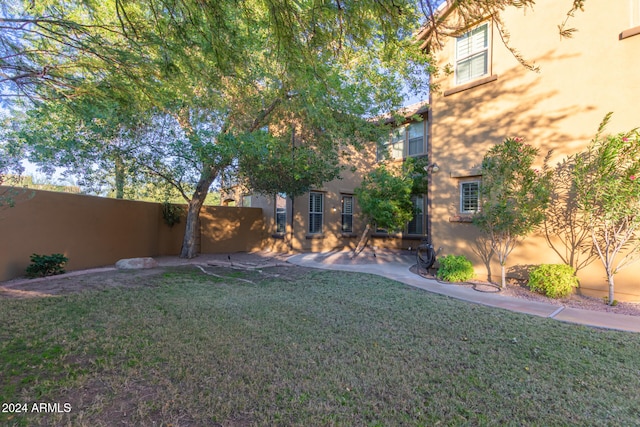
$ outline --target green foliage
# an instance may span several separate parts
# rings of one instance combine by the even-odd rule
[[[531,291],[538,292],[543,294],[551,298],[563,298],[569,295],[579,284],[574,268],[565,264],[543,264],[533,269],[530,273],[528,285]]]
[[[62,254],[58,253],[50,255],[39,255],[34,253],[30,257],[31,263],[26,270],[26,275],[31,278],[48,276],[61,274],[65,273],[64,267],[68,260],[69,259]]]
[[[411,192],[414,180],[411,178],[412,170],[410,166],[402,170],[391,171],[384,165],[380,165],[365,176],[361,185],[355,191],[361,211],[369,223],[379,228],[385,229],[391,232],[401,230],[413,216],[413,205],[411,201]]]
[[[277,138],[267,132],[260,131],[244,136],[239,154],[240,176],[252,190],[263,194],[272,195],[280,193],[284,193],[291,197],[299,196],[307,192],[314,186],[318,186],[337,177],[341,170],[337,151],[332,149],[332,143],[327,141],[318,141],[315,146],[305,145],[292,145],[291,138]]]
[[[603,136],[602,134],[613,113],[609,113],[605,116],[594,138],[586,151],[577,156],[573,177],[579,205],[591,234],[594,249],[605,268],[609,285],[609,301],[614,301],[614,277],[621,269],[640,259],[640,134],[637,129],[615,135]]]
[[[431,61],[414,41],[414,33],[421,23],[416,3],[402,0],[389,8],[383,1],[367,0],[343,4],[307,2],[245,0],[187,0],[178,2],[134,1],[75,2],[47,1],[14,5],[22,19],[7,31],[27,37],[26,45],[34,46],[30,64],[37,70],[47,69],[52,84],[34,87],[33,94],[42,98],[37,110],[31,113],[18,140],[31,146],[31,158],[43,167],[64,167],[101,188],[113,187],[116,197],[124,197],[129,184],[166,181],[190,202],[182,256],[195,256],[194,222],[211,185],[228,169],[238,171],[256,192],[300,194],[339,176],[338,161],[344,147],[371,141],[377,125],[368,119],[402,106],[403,89],[409,87],[413,95],[426,94],[425,72]]]
[[[524,143],[522,138],[508,138],[502,143],[496,145],[489,150],[482,161],[482,184],[480,190],[480,211],[474,215],[473,223],[489,236],[492,250],[496,255],[502,268],[502,287],[506,284],[504,267],[508,256],[523,237],[530,233],[543,222],[550,197],[550,181],[551,173],[546,166],[546,158],[542,170],[532,167],[537,157],[538,149]]]
[[[181,206],[173,204],[169,202],[162,202],[162,212],[163,218],[165,222],[169,227],[173,227],[176,224],[180,223],[181,218],[184,213],[184,208]]]
[[[550,202],[545,215],[544,226],[545,237],[548,244],[560,258],[562,262],[573,267],[577,271],[591,263],[597,256],[593,250],[591,231],[585,214],[581,211],[578,201],[578,195],[573,177],[577,156],[571,155],[557,164],[552,173]]]
[[[439,266],[437,273],[437,278],[450,282],[463,282],[469,280],[474,277],[475,274],[472,263],[463,255],[455,256],[457,255],[446,255],[448,256],[442,257],[438,260]]]

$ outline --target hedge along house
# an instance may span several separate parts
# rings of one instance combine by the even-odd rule
[[[355,249],[365,227],[354,191],[360,185],[365,174],[375,168],[378,163],[385,162],[398,166],[408,157],[423,157],[429,154],[429,110],[426,101],[406,107],[399,112],[399,116],[405,118],[398,123],[390,118],[382,118],[383,125],[389,127],[388,137],[377,143],[372,143],[359,150],[345,146],[343,156],[343,171],[340,178],[313,189],[306,194],[291,199],[283,195],[268,197],[247,192],[243,193],[234,188],[224,194],[223,198],[238,206],[262,207],[270,237],[264,246],[276,251],[325,251]],[[372,234],[369,244],[382,248],[415,248],[428,233],[427,194],[417,194],[412,197],[415,208],[414,217],[401,233],[391,234],[380,230]]]
[[[640,94],[640,0],[605,2],[587,2],[583,11],[577,11],[567,25],[576,29],[571,38],[559,38],[558,25],[565,21],[571,1],[539,0],[533,9],[508,8],[500,16],[505,28],[510,34],[509,46],[519,51],[523,58],[539,67],[539,72],[530,71],[520,63],[503,42],[497,23],[489,17],[467,26],[457,33],[438,38],[427,28],[418,36],[424,49],[440,44],[433,51],[440,69],[448,69],[452,72],[433,77],[438,89],[431,92],[430,149],[431,160],[439,165],[440,172],[432,174],[429,199],[432,241],[441,254],[463,254],[472,260],[479,277],[498,276],[500,269],[495,260],[487,261],[487,249],[482,247],[479,232],[469,221],[478,208],[478,189],[481,184],[480,166],[487,149],[509,137],[524,137],[527,143],[539,148],[541,158],[552,149],[551,167],[568,155],[578,153],[586,148],[606,113],[612,111],[613,117],[606,131],[613,134],[640,127],[640,116],[636,107]],[[562,262],[540,233],[527,237],[508,258],[509,275],[517,276],[530,265]],[[636,263],[616,275],[616,299],[640,302],[640,263]],[[582,292],[599,297],[606,295],[606,278],[601,262],[597,259],[579,272]],[[457,20],[454,2],[446,2],[438,12],[444,20]]]

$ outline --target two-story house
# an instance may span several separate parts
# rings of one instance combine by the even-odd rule
[[[429,110],[425,101],[404,108],[399,114],[406,119],[399,125],[389,119],[383,123],[389,127],[388,136],[377,143],[373,143],[361,150],[345,146],[345,166],[340,178],[327,183],[303,195],[290,199],[281,194],[272,199],[257,195],[235,195],[237,205],[262,208],[265,215],[268,239],[265,246],[275,251],[324,251],[354,249],[365,226],[361,217],[354,191],[360,184],[365,174],[382,161],[397,165],[409,157],[427,157],[429,150]],[[415,247],[428,233],[427,194],[417,194],[412,197],[414,205],[414,216],[402,232],[393,234],[379,230],[373,233],[370,244],[380,247],[395,248]]]
[[[623,0],[611,2],[585,2],[584,11],[576,11],[566,24],[576,29],[571,38],[561,38],[557,26],[566,20],[572,1],[539,0],[532,9],[509,8],[500,14],[504,29],[510,33],[509,46],[519,51],[523,58],[539,67],[539,72],[530,71],[521,64],[507,47],[495,21],[490,18],[478,21],[454,34],[437,38],[440,44],[434,52],[439,68],[452,71],[434,78],[439,90],[432,92],[430,102],[430,155],[441,171],[432,175],[429,197],[432,242],[444,254],[464,254],[473,261],[478,275],[499,274],[499,266],[494,262],[487,263],[478,242],[479,232],[469,221],[472,214],[478,210],[478,190],[482,180],[479,167],[486,150],[508,137],[521,137],[540,150],[541,157],[552,149],[551,167],[565,156],[584,150],[596,132],[599,124],[607,112],[614,113],[606,132],[618,133],[640,126],[640,115],[636,107],[640,93],[640,0]],[[526,239],[509,257],[508,264],[512,273],[524,266],[561,262],[539,232]],[[622,300],[640,300],[640,262],[616,275],[616,297]],[[603,297],[606,286],[602,264],[597,260],[578,273],[583,292]],[[440,16],[455,19],[455,2],[447,2],[441,7]],[[419,36],[424,48],[436,40],[428,27]]]

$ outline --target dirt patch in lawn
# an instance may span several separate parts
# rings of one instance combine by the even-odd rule
[[[92,290],[100,290],[118,287],[126,288],[146,286],[152,286],[154,281],[148,279],[162,274],[167,268],[159,268],[140,270],[118,270],[114,269],[101,269],[94,271],[90,270],[82,274],[67,274],[29,280],[21,279],[14,280],[0,284],[0,296],[10,298],[22,298],[47,297],[75,293]]]
[[[256,283],[266,278],[277,278],[281,280],[294,280],[309,269],[290,265],[268,265],[262,268],[255,265],[250,265],[235,263],[234,265],[202,264],[189,263],[182,265],[172,265],[149,269],[129,270],[121,270],[110,268],[92,270],[29,280],[21,279],[0,283],[0,298],[30,298],[49,297],[91,291],[119,288],[152,287],[158,282],[156,279],[168,272],[187,269],[223,279],[229,283],[242,282]],[[244,271],[240,276],[237,271]]]

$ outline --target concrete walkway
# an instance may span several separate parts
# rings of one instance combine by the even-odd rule
[[[307,267],[374,274],[394,280],[431,292],[474,303],[542,317],[546,317],[565,322],[595,327],[634,332],[640,332],[640,317],[565,307],[547,303],[506,296],[496,293],[479,292],[469,287],[441,283],[435,280],[422,277],[410,271],[411,266],[415,265],[415,256],[408,253],[378,252],[374,257],[373,253],[364,253],[358,256],[355,260],[351,260],[347,252],[331,252],[329,253],[308,253],[291,256],[286,260],[292,264]]]

